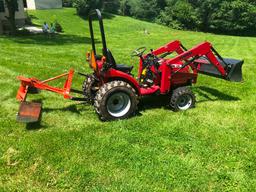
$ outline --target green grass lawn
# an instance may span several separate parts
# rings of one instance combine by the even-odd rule
[[[41,35],[35,35],[15,37],[0,36],[0,80],[1,90],[0,99],[1,103],[0,114],[0,191],[160,191],[254,191],[256,187],[256,57],[256,38],[215,35],[210,33],[190,32],[174,30],[158,25],[132,19],[128,17],[110,16],[105,20],[105,27],[108,46],[112,51],[117,61],[136,66],[134,73],[137,73],[138,59],[130,57],[130,53],[133,49],[143,46],[154,49],[172,40],[180,39],[187,48],[206,40],[211,42],[214,46],[224,57],[228,57],[245,60],[243,71],[244,75],[244,83],[233,83],[201,75],[193,89],[197,97],[197,103],[196,108],[183,112],[174,113],[166,108],[161,98],[146,98],[141,101],[139,115],[127,120],[111,122],[101,122],[91,106],[65,100],[61,96],[48,92],[43,92],[39,95],[29,96],[28,100],[43,100],[43,116],[40,124],[28,125],[16,122],[16,115],[19,105],[15,98],[19,83],[15,76],[21,75],[43,79],[66,72],[71,67],[78,71],[86,73],[91,72],[85,60],[85,53],[90,47],[88,22],[77,16],[74,9],[63,9],[47,11],[30,11],[34,24],[41,25],[44,21],[53,22],[56,18],[64,29],[65,33],[52,37]],[[76,74],[73,87],[80,89],[83,78]],[[149,35],[144,35],[144,29],[149,31]],[[58,87],[63,82],[57,82]]]

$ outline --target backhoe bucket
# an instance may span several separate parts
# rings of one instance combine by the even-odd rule
[[[218,78],[221,78],[230,81],[236,82],[240,82],[243,80],[242,73],[242,66],[244,62],[244,61],[232,59],[224,58],[222,62],[222,60],[219,60],[220,64],[223,66],[227,73],[227,75],[226,76],[222,76],[222,75],[213,64],[210,63],[206,58],[202,58],[199,62],[196,63],[200,64],[200,69],[199,67],[198,72],[204,74]],[[203,62],[200,62],[201,61]]]
[[[21,102],[18,114],[17,115],[17,121],[25,123],[31,123],[39,121],[41,115],[41,111],[42,105],[41,103],[29,102]]]

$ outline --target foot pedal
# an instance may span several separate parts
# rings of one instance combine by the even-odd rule
[[[29,102],[21,102],[19,109],[19,111],[17,115],[17,121],[25,123],[31,123],[39,121],[41,113],[42,104],[41,103]]]

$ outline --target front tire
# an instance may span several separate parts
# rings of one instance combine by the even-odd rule
[[[195,107],[195,103],[196,101],[194,93],[193,93],[189,87],[181,87],[174,89],[172,95],[171,94],[170,106],[173,111],[184,111],[191,108]]]
[[[98,113],[101,119],[102,120],[107,121],[111,120],[124,119],[129,117],[133,114],[134,114],[137,109],[138,99],[138,97],[135,91],[131,86],[131,85],[123,81],[113,81],[103,85],[99,90],[96,95],[94,104],[96,112]]]

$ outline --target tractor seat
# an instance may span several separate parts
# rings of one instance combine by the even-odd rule
[[[115,69],[126,73],[130,73],[132,71],[133,67],[134,66],[129,66],[122,64],[116,64]]]
[[[124,64],[116,64],[116,62],[110,50],[108,49],[107,48],[107,53],[109,60],[109,61],[112,65],[114,69],[121,71],[125,73],[130,73],[132,71],[133,67],[134,66],[128,66]]]

